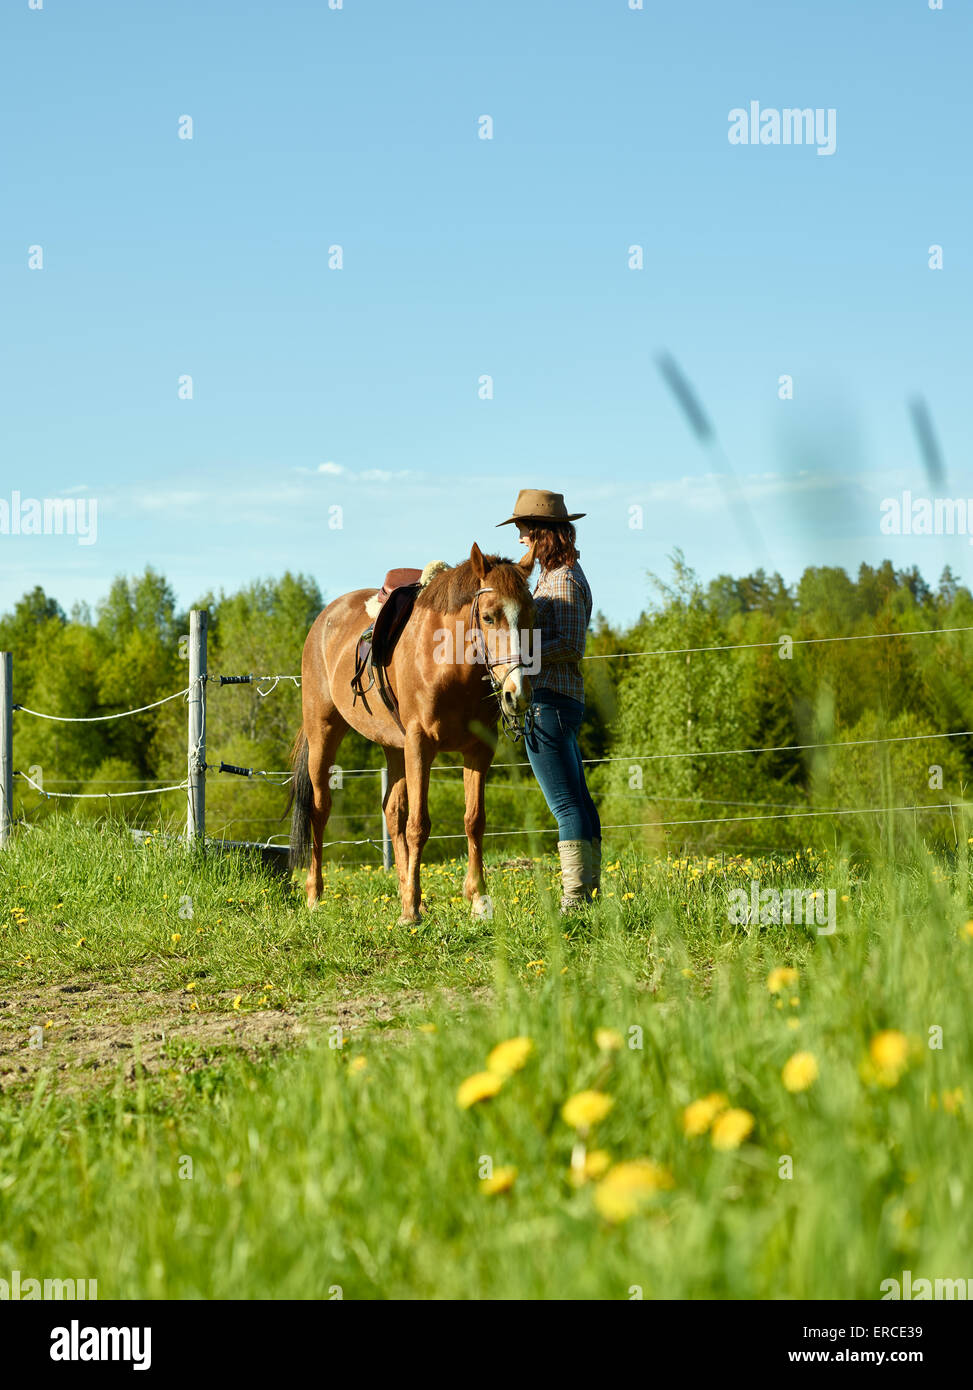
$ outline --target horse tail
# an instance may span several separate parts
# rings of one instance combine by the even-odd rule
[[[293,808],[290,832],[289,855],[289,868],[293,870],[304,868],[309,858],[312,844],[311,825],[311,814],[314,794],[308,766],[308,741],[303,725],[297,735],[291,753],[291,775],[289,783],[289,797],[285,814]]]

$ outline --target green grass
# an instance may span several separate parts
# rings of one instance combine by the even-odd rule
[[[467,1298],[627,1298],[635,1285],[648,1297],[876,1298],[885,1277],[966,1277],[973,1233],[971,1133],[973,942],[961,931],[970,914],[966,857],[945,868],[919,846],[907,862],[852,865],[837,855],[732,863],[654,860],[635,848],[619,849],[600,904],[569,924],[552,910],[553,858],[491,873],[494,919],[473,923],[459,898],[463,864],[434,865],[425,876],[429,911],[417,931],[401,926],[391,878],[378,870],[331,869],[319,910],[308,915],[298,890],[237,857],[194,858],[170,843],[135,846],[117,831],[56,824],[17,839],[0,858],[0,1041],[25,1070],[7,1072],[0,1104],[0,1276],[97,1278],[100,1297],[262,1297]],[[626,1220],[610,1221],[599,1210],[598,1183],[568,1181],[575,1136],[559,1113],[568,1097],[590,1087],[610,1094],[615,1104],[586,1141],[618,1162],[647,1157],[669,1168],[673,1181]],[[832,937],[805,928],[732,926],[727,917],[727,890],[751,881],[837,890],[839,922]],[[683,1107],[717,1090],[754,1118],[751,1136],[728,1153],[683,1133]],[[501,1039],[530,1037],[534,1052],[494,1099],[460,1110],[455,1092]],[[97,1026],[127,1030],[129,1055],[80,1072],[47,1063],[82,1045]],[[872,1037],[891,1028],[910,1039],[909,1063],[894,1084],[882,1085],[862,1071]],[[784,1089],[780,1068],[799,1049],[814,1053],[820,1076],[799,1095]],[[276,1016],[306,1020],[302,1041],[246,1036],[246,1023]],[[489,1196],[480,1177],[491,1165],[519,1170],[511,1190]],[[338,1048],[330,1026],[344,1000],[361,1015]],[[798,969],[799,983],[774,995],[766,977],[778,965]],[[28,1053],[28,1027],[47,1024],[45,1048]],[[599,1050],[599,1028],[618,1030],[621,1049]],[[188,894],[193,917],[178,916]]]

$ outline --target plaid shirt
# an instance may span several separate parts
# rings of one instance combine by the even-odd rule
[[[542,573],[533,592],[540,632],[540,671],[532,679],[532,687],[552,690],[584,703],[585,695],[579,662],[585,651],[587,631],[592,611],[592,596],[588,582],[579,564],[573,564]]]

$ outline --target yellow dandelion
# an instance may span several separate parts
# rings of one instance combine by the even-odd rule
[[[599,1050],[607,1052],[623,1049],[624,1040],[620,1032],[614,1029],[606,1028],[599,1028],[595,1030],[594,1039]]]
[[[533,1049],[532,1040],[526,1036],[519,1036],[507,1040],[496,1045],[491,1051],[487,1059],[487,1070],[502,1077],[507,1077],[523,1068]]]
[[[964,1101],[963,1088],[957,1087],[952,1090],[943,1092],[941,1097],[942,1101],[942,1106],[945,1112],[952,1115],[956,1114],[963,1107]]]
[[[513,1186],[519,1170],[514,1166],[504,1166],[497,1169],[492,1176],[481,1181],[481,1191],[486,1195],[493,1195],[509,1191]]]
[[[241,1006],[242,999],[242,995],[237,995],[232,1002],[232,1006],[234,1010],[239,1010]]]
[[[869,1045],[869,1059],[874,1069],[874,1079],[884,1086],[891,1087],[896,1085],[907,1067],[909,1046],[906,1036],[898,1030],[883,1030],[874,1036]]]
[[[799,973],[796,969],[789,967],[776,967],[769,973],[766,983],[767,989],[772,993],[777,994],[781,992],[788,986],[796,984],[799,978]]]
[[[356,1073],[363,1071],[368,1067],[367,1058],[359,1055],[351,1059],[349,1063],[349,1070]]]
[[[612,1108],[614,1101],[612,1097],[604,1093],[592,1090],[586,1090],[576,1094],[565,1103],[561,1111],[562,1117],[569,1126],[576,1129],[585,1130],[602,1121]]]
[[[181,933],[176,932],[171,934],[171,942],[174,944],[181,940]]]
[[[707,1132],[718,1115],[729,1106],[727,1097],[721,1093],[712,1093],[707,1096],[693,1102],[684,1109],[682,1120],[683,1131],[687,1137],[697,1137]]]
[[[755,1122],[753,1115],[744,1109],[735,1108],[723,1111],[712,1124],[711,1141],[714,1148],[720,1151],[728,1151],[738,1148],[753,1130]]]
[[[784,1065],[781,1075],[784,1086],[790,1093],[797,1093],[806,1090],[818,1079],[819,1071],[817,1060],[811,1052],[804,1051],[793,1054]]]
[[[613,1223],[628,1219],[660,1191],[668,1190],[675,1186],[673,1176],[668,1168],[649,1159],[640,1159],[617,1164],[610,1169],[596,1187],[594,1196],[595,1206],[602,1216]]]
[[[464,1080],[458,1088],[456,1099],[460,1109],[467,1109],[478,1102],[495,1097],[501,1088],[504,1078],[495,1072],[483,1071],[472,1075]]]
[[[960,930],[960,935],[966,939],[973,941],[973,920],[971,920],[966,922]]]
[[[437,1032],[437,1026],[433,1023],[427,1022],[418,1025],[418,1031],[426,1033],[433,1033]]]

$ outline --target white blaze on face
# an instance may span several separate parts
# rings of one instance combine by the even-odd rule
[[[504,605],[504,613],[508,627],[506,659],[511,663],[520,663],[520,632],[519,628],[520,604],[514,600],[508,600]],[[523,697],[523,668],[518,664],[504,679],[504,689],[508,688],[508,681],[510,691],[518,701]]]

